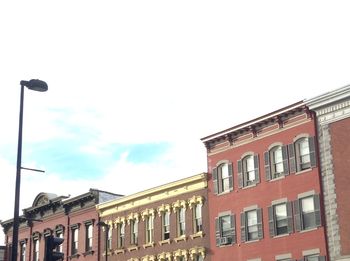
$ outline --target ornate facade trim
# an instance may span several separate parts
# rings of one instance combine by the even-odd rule
[[[142,220],[145,221],[146,217],[151,216],[155,217],[156,210],[154,209],[146,209],[142,211],[141,214]]]
[[[169,204],[163,204],[157,208],[157,209],[159,216],[163,215],[161,214],[167,211],[170,212],[171,212],[172,206]]]
[[[186,209],[187,207],[187,201],[185,200],[178,200],[172,204],[173,211],[175,214],[178,210],[178,209],[182,208]]]
[[[190,209],[192,209],[194,206],[198,204],[203,205],[204,201],[204,197],[202,196],[194,196],[188,200],[188,204]]]
[[[202,173],[197,175],[187,178],[173,182],[138,193],[120,198],[103,203],[96,206],[98,212],[100,217],[106,217],[111,215],[116,214],[144,206],[157,202],[161,202],[168,199],[172,198],[177,197],[183,194],[193,192],[207,188],[207,173]]]

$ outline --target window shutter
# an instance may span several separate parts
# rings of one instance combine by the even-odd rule
[[[235,215],[231,215],[230,217],[231,231],[231,240],[232,244],[236,243],[236,235],[235,220]]]
[[[213,168],[212,172],[213,176],[213,184],[214,194],[218,194],[218,181],[217,168]]]
[[[282,150],[283,166],[283,171],[284,169],[283,174],[285,175],[289,175],[289,167],[288,160],[287,149],[287,145],[283,146],[282,145]]]
[[[289,144],[288,147],[289,160],[290,174],[292,174],[296,172],[296,164],[295,155],[294,144]]]
[[[315,225],[316,227],[321,226],[321,222],[320,205],[320,201],[319,194],[315,194],[317,195],[314,195],[314,199],[315,215]]]
[[[261,239],[263,238],[263,234],[262,219],[262,209],[260,208],[258,209],[257,210],[257,217],[258,233],[258,238]]]
[[[245,216],[245,212],[243,212],[239,215],[241,215],[241,242],[245,242],[246,240],[246,227]]]
[[[288,233],[292,233],[293,231],[293,223],[292,206],[292,202],[288,202],[286,203],[287,213],[287,219],[288,229]]]
[[[216,238],[216,246],[220,246],[220,238],[221,234],[220,227],[220,220],[219,218],[215,218],[215,222]]]
[[[243,186],[243,182],[242,167],[242,160],[238,160],[238,164],[237,162],[238,168],[238,182],[239,188],[242,188]]]
[[[311,167],[314,168],[316,167],[316,161],[315,144],[315,138],[313,137],[309,137],[308,139],[309,145],[309,149],[310,159]]]
[[[270,162],[269,151],[265,151],[267,152],[264,152],[264,157],[265,173],[265,177],[267,181],[271,179],[270,164]]]
[[[269,229],[270,237],[274,237],[275,235],[275,223],[273,210],[273,206],[269,206],[268,209],[269,226]]]
[[[233,164],[231,163],[229,163],[228,166],[229,182],[229,188],[231,192],[233,189]]]
[[[259,169],[259,158],[257,153],[255,156],[254,154],[254,160],[255,176],[255,183],[259,183],[260,182]]]
[[[326,257],[324,256],[319,256],[318,260],[321,261],[326,261]]]
[[[296,231],[300,231],[301,229],[301,218],[300,213],[299,200],[294,200],[296,201],[293,201],[294,219],[295,229]]]

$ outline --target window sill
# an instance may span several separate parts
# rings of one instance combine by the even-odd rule
[[[182,236],[175,238],[174,239],[175,242],[177,243],[181,241],[187,241],[187,239],[186,235],[182,235]]]
[[[147,243],[143,245],[143,247],[144,249],[152,247],[152,249],[155,245],[155,243],[153,242],[149,243]]]
[[[125,253],[125,249],[121,248],[119,248],[115,250],[114,253],[114,254],[118,254],[123,253],[124,254]]]
[[[88,250],[90,251],[87,251],[84,253],[83,254],[84,257],[89,255],[93,255],[94,253],[94,251],[92,250]]]
[[[255,243],[260,241],[260,239],[256,239],[254,240],[246,241],[243,243],[249,243],[247,244],[251,243]]]
[[[305,229],[298,232],[300,233],[304,233],[314,231],[318,229],[318,227],[314,227],[314,228]]]
[[[290,233],[286,233],[286,234],[277,235],[272,238],[274,238],[278,239],[279,238],[285,237],[290,235]]]
[[[165,244],[170,244],[171,243],[170,239],[166,239],[166,240],[159,241],[159,245],[161,246]]]
[[[307,168],[309,169],[302,170],[295,173],[295,175],[298,175],[306,173],[312,171],[312,168]]]
[[[257,186],[257,183],[252,184],[247,186],[245,186],[240,189],[247,189]]]
[[[133,246],[132,246],[128,248],[127,248],[129,252],[135,251],[139,249],[139,247],[135,245]]]
[[[273,182],[281,180],[285,178],[285,175],[282,175],[282,176],[275,178],[269,180],[269,182]]]
[[[224,191],[216,194],[218,196],[220,196],[228,194],[232,192],[233,190],[233,189],[228,191]]]
[[[113,254],[112,250],[108,250],[107,255],[107,256],[111,256]],[[102,255],[105,256],[106,256],[106,254],[104,250]]]
[[[204,235],[203,231],[200,231],[194,234],[190,235],[191,239],[198,238],[199,237],[203,238],[205,234]]]
[[[80,255],[79,254],[75,254],[70,256],[69,257],[70,260],[75,258],[79,258]]]

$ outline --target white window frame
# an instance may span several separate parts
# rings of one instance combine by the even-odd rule
[[[203,231],[203,227],[202,212],[202,204],[198,203],[199,204],[195,204],[195,206],[193,208],[194,228],[194,233],[197,233]]]

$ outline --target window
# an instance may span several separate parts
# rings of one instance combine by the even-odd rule
[[[289,170],[287,152],[287,146],[274,146],[270,151],[266,151],[264,154],[264,158],[265,170],[266,180],[276,179],[277,178],[289,174]]]
[[[217,167],[213,169],[213,180],[214,192],[215,194],[219,194],[225,192],[232,191],[233,187],[233,177],[232,175],[233,171],[232,167],[232,163],[222,163]]]
[[[162,215],[162,240],[166,240],[170,238],[170,211],[164,211]]]
[[[178,231],[178,236],[186,235],[185,234],[186,230],[185,219],[185,209],[186,208],[182,207],[177,211],[177,215]]]
[[[134,220],[131,221],[131,244],[133,245],[137,245],[138,241],[138,221],[134,219]]]
[[[26,261],[26,243],[24,242],[22,242],[20,246],[20,261]]]
[[[317,227],[321,225],[320,206],[319,195],[312,195],[310,196],[304,197],[297,200],[293,202],[294,212],[294,217],[296,229],[298,231],[311,229]]]
[[[106,228],[108,229],[106,233],[108,233],[107,238],[108,239],[107,244],[107,248],[110,252],[112,249],[112,228],[113,230],[112,225],[110,225]]]
[[[216,218],[216,245],[218,246],[232,244],[236,242],[235,233],[236,235],[235,228],[235,216],[230,214],[226,214],[228,215],[223,215]]]
[[[315,141],[314,137],[304,137],[299,139],[293,144],[288,145],[288,149],[290,166],[290,172],[292,173],[301,171],[307,169],[316,167]]]
[[[85,240],[86,243],[85,250],[87,252],[92,250],[93,231],[93,227],[92,224],[87,224],[85,227],[86,231],[86,235]]]
[[[78,228],[72,228],[72,236],[71,255],[76,255],[78,252]]]
[[[259,173],[259,168],[258,155],[248,155],[243,158],[243,159],[238,161],[238,172],[239,186],[240,188],[248,186],[253,185],[260,182]]]
[[[202,204],[196,204],[193,209],[194,225],[194,233],[196,233],[202,231],[203,227],[202,226]]]
[[[34,239],[33,244],[33,261],[39,261],[39,239],[37,238],[38,239]]]
[[[196,255],[194,260],[197,261],[203,261],[204,260],[202,256],[200,255]]]
[[[242,242],[258,240],[263,238],[262,219],[262,211],[259,207],[258,209],[249,210],[242,213],[241,214],[241,240]]]
[[[154,241],[153,237],[154,233],[153,235],[154,229],[154,219],[153,215],[150,215],[146,217],[146,243],[152,243]]]
[[[315,254],[313,255],[309,255],[304,257],[304,261],[324,261],[326,260],[325,256],[319,256],[319,254]]]
[[[56,251],[59,252],[63,252],[63,244],[61,244],[57,246]],[[63,232],[59,231],[60,232],[56,232],[56,237],[63,238]]]
[[[292,223],[293,222],[292,217],[292,206],[291,202],[286,202],[284,203],[276,204],[269,207],[268,206],[269,226],[270,236],[272,237],[285,234],[291,233],[293,228]]]
[[[118,248],[120,248],[124,247],[125,243],[125,224],[123,221],[122,223],[118,223],[117,227],[118,235]]]

